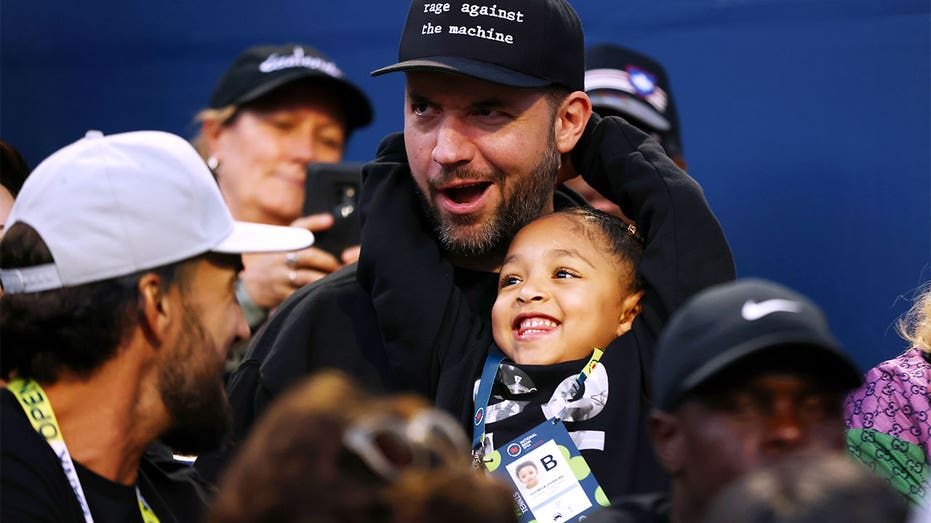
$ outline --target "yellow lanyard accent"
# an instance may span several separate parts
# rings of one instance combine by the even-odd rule
[[[154,512],[149,506],[142,496],[137,486],[136,488],[137,498],[141,515],[144,523],[160,523],[160,522],[157,516]]]
[[[60,428],[51,405],[40,385],[32,379],[22,379],[18,378],[11,381],[8,385],[8,390],[16,397],[37,433],[44,437],[60,460],[64,471],[81,507],[86,523],[93,523],[93,519],[79,479],[70,454],[62,437]],[[137,498],[144,523],[159,523],[159,519],[145,501],[136,486]]]
[[[583,368],[581,372],[585,377],[578,380],[581,383],[585,381],[585,378],[587,378],[595,368],[604,354],[604,350],[600,348],[594,348],[593,353],[589,360]]]

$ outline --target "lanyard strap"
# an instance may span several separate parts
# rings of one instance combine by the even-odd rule
[[[142,496],[138,486],[136,488],[137,499],[139,506],[140,512],[144,523],[160,523],[160,522],[157,516]]]
[[[496,347],[492,347],[487,356],[484,365],[475,400],[475,411],[473,419],[473,439],[472,443],[473,457],[480,461],[485,437],[486,411],[498,368],[506,356]],[[604,349],[595,348],[590,358],[578,375],[576,381],[567,397],[569,401],[576,399],[581,392],[584,382],[595,368],[603,355]],[[568,408],[564,406],[556,418],[562,418]]]
[[[472,446],[473,452],[477,449],[481,449],[485,436],[485,426],[486,418],[485,413],[500,363],[505,359],[505,355],[498,348],[493,346],[486,358],[480,379],[479,386],[475,400],[475,410],[473,418],[473,435]]]
[[[86,523],[93,523],[93,518],[69,451],[62,437],[60,428],[51,405],[40,385],[32,379],[14,379],[8,384],[8,389],[18,400],[36,432],[43,436],[59,459],[68,480],[80,505]],[[144,523],[159,523],[158,518],[143,498],[137,486],[136,493],[142,517]]]

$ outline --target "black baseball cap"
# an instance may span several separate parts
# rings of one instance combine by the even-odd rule
[[[631,117],[660,133],[677,133],[679,126],[667,73],[661,64],[645,54],[614,44],[600,44],[587,49],[586,56],[585,89],[591,100],[596,112],[603,115],[612,111],[623,117]]]
[[[852,388],[861,384],[861,373],[832,334],[822,311],[807,298],[783,286],[764,280],[750,278],[714,286],[689,299],[672,317],[658,338],[653,373],[653,395],[656,408],[671,411],[695,389],[735,365],[762,354],[782,354],[787,359],[817,358],[826,376],[842,388]]]
[[[584,91],[584,39],[581,23],[576,12],[565,0],[498,0],[492,5],[436,3],[414,0],[411,4],[400,43],[398,63],[373,71],[372,76],[398,71],[421,70],[457,73],[487,81],[515,87],[541,87],[559,85],[574,91]]]
[[[255,100],[287,84],[300,80],[311,79],[332,87],[332,91],[341,101],[349,130],[368,125],[372,121],[373,110],[368,97],[357,87],[346,79],[340,69],[322,53],[312,47],[299,44],[288,44],[279,46],[264,45],[252,47],[240,54],[219,80],[210,98],[209,108],[218,109],[231,105],[242,105]]]

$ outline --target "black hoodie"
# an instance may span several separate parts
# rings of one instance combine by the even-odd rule
[[[646,243],[638,270],[647,283],[641,311],[630,331],[609,344],[595,372],[587,379],[583,396],[570,404],[564,423],[608,497],[665,488],[666,478],[654,458],[645,428],[645,418],[650,406],[647,395],[655,339],[670,314],[689,297],[708,286],[734,279],[734,266],[727,242],[697,183],[670,160],[656,142],[620,118],[600,118],[595,114],[572,154],[573,163],[590,185],[619,205],[626,215],[634,219]],[[455,269],[445,259],[427,220],[416,209],[420,206],[409,171],[401,138],[387,138],[380,148],[379,161],[366,167],[362,196],[362,253],[357,273],[358,281],[370,294],[389,361],[397,362],[437,404],[459,418],[471,435],[475,386],[492,340],[490,325],[490,303],[477,308],[457,283]],[[587,359],[544,366],[519,365],[506,360],[499,369],[485,418],[492,446],[498,447],[549,418],[564,405],[562,389],[574,381]]]

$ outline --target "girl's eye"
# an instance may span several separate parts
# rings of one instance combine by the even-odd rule
[[[576,272],[566,269],[559,269],[554,273],[554,277],[557,279],[577,278],[580,276]]]
[[[519,279],[514,276],[505,276],[501,278],[499,288],[504,288],[519,283]]]

